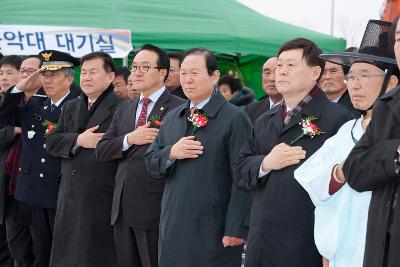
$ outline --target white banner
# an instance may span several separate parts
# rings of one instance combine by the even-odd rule
[[[132,49],[131,40],[131,34],[129,30],[90,28],[70,27],[65,27],[16,25],[0,25],[0,52],[4,55],[27,55],[38,54],[40,51],[50,49],[69,53],[75,57],[81,57],[86,54],[97,51],[102,51],[108,53],[114,58],[123,58],[127,56]]]

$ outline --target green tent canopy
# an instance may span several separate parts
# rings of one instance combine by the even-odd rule
[[[132,44],[136,49],[146,43],[151,43],[159,46],[167,50],[184,50],[194,47],[205,47],[221,55],[221,66],[234,66],[247,85],[255,90],[259,97],[263,94],[260,84],[261,76],[261,67],[266,58],[275,55],[282,44],[290,39],[301,37],[309,39],[317,43],[325,52],[334,51],[342,51],[345,47],[345,40],[336,38],[281,22],[264,16],[233,0],[148,0],[144,1],[134,0],[71,0],[65,1],[43,0],[32,1],[24,0],[12,0],[3,5],[0,10],[0,24],[20,25],[72,26],[121,29],[130,29],[132,33]]]

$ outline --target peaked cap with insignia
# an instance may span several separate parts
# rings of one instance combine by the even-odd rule
[[[81,62],[72,56],[70,54],[55,50],[44,50],[39,53],[39,57],[40,57],[42,61],[42,65],[40,70],[41,72],[46,71],[56,71],[63,68],[72,68],[79,65],[80,63]]]

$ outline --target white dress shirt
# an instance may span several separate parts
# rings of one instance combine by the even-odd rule
[[[163,87],[159,89],[152,94],[148,97],[151,101],[148,105],[147,108],[147,113],[146,118],[148,118],[148,117],[160,96],[163,94],[166,89],[164,85]],[[136,112],[135,122],[135,126],[137,122],[143,107],[142,102],[143,98],[146,98],[142,95],[144,94],[141,94],[140,97]],[[128,134],[127,133],[124,137],[123,142],[123,146],[122,151],[126,151],[132,145],[128,144],[128,142],[127,138]]]

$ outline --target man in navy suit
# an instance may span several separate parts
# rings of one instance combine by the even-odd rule
[[[70,91],[70,86],[73,81],[73,67],[79,64],[78,60],[68,54],[53,50],[47,50],[39,53],[42,63],[41,68],[33,73],[30,77],[21,82],[6,94],[4,101],[0,108],[0,121],[14,117],[21,122],[22,156],[19,171],[17,176],[15,198],[19,201],[30,206],[32,211],[32,224],[30,229],[33,240],[33,251],[36,257],[35,266],[49,266],[53,228],[58,191],[58,179],[60,174],[61,160],[49,155],[46,151],[45,141],[47,136],[56,126],[60,115],[61,109],[65,102],[76,97]],[[24,91],[30,91],[32,87],[36,87],[36,82],[39,75],[46,95],[35,95],[21,105],[24,95]]]

